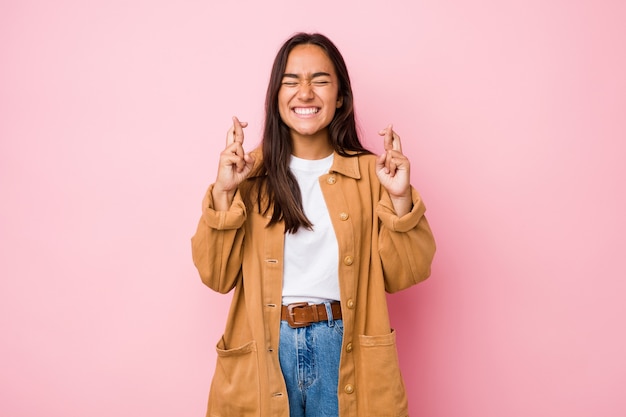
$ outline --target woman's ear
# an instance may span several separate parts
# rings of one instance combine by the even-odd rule
[[[343,104],[343,98],[341,95],[339,98],[338,96],[336,108],[340,108]]]

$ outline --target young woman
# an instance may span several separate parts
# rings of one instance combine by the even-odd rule
[[[257,416],[407,416],[407,399],[398,364],[395,335],[390,326],[385,293],[399,291],[428,278],[435,245],[420,196],[410,184],[410,164],[391,125],[380,131],[385,151],[377,157],[363,147],[357,135],[351,87],[346,65],[335,45],[323,35],[299,33],[287,40],[275,58],[267,93],[265,124],[261,146],[248,154],[242,148],[246,123],[234,118],[219,163],[217,177],[204,196],[202,215],[192,242],[193,260],[205,285],[223,294],[235,289],[224,335],[217,345],[217,363],[209,398],[207,416],[234,417]]]

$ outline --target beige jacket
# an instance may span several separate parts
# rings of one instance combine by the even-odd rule
[[[339,251],[339,274],[344,333],[339,373],[338,397],[340,417],[406,416],[408,412],[406,392],[399,368],[394,331],[390,327],[385,292],[395,292],[416,284],[429,276],[436,245],[424,214],[425,207],[417,192],[412,188],[413,210],[400,219],[395,213],[389,196],[380,184],[375,172],[375,155],[365,155],[349,158],[336,154],[330,172],[320,177],[320,184],[337,238]],[[266,227],[269,219],[256,212],[247,211],[238,192],[229,211],[214,211],[210,186],[203,202],[203,210],[196,233],[192,239],[193,260],[204,283],[216,292],[225,293],[235,289],[225,331],[217,346],[217,362],[209,397],[207,416],[214,417],[287,417],[289,413],[287,394],[278,358],[279,332],[281,308],[284,234],[282,224]]]

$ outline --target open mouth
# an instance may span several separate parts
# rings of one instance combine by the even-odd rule
[[[320,109],[317,107],[296,107],[292,109],[296,114],[301,115],[312,115],[318,113]]]

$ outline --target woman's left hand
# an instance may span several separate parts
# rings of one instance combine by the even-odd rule
[[[384,147],[385,151],[378,157],[376,164],[376,169],[377,175],[383,187],[388,191],[397,214],[401,216],[409,212],[412,207],[412,199],[410,185],[410,163],[408,159],[402,152],[400,137],[394,132],[391,124],[384,128],[378,134],[384,137]]]

